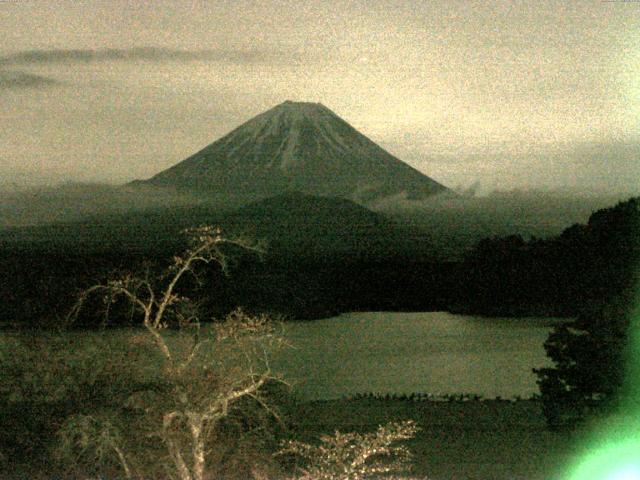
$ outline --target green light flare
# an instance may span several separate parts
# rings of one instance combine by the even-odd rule
[[[615,441],[602,445],[593,452],[588,454],[571,473],[566,480],[640,480],[640,435],[636,435],[634,439]]]
[[[637,466],[633,466],[628,469],[624,469],[617,472],[610,477],[610,480],[627,480],[640,479],[640,470]]]
[[[589,447],[586,452],[571,469],[565,480],[640,480],[640,289],[637,289],[634,304],[631,309],[627,334],[628,341],[625,353],[625,383],[622,389],[620,414],[604,420],[586,443]],[[635,283],[640,286],[640,281]]]

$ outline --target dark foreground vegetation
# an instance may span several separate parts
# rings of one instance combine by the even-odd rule
[[[229,269],[227,248],[260,254],[260,248],[243,240],[226,237],[212,227],[206,226],[188,230],[189,246],[160,273],[149,270],[138,276],[126,273],[82,290],[62,327],[72,327],[92,303],[102,304],[107,322],[112,315],[121,316],[126,305],[140,327],[107,332],[69,331],[61,334],[28,330],[0,337],[0,410],[7,422],[3,426],[6,434],[0,439],[2,470],[33,478],[39,476],[74,478],[108,477],[133,479],[174,478],[181,480],[203,480],[213,478],[361,479],[379,474],[406,474],[411,468],[411,452],[401,442],[412,439],[418,429],[414,421],[390,422],[365,435],[357,432],[320,436],[319,445],[280,435],[288,427],[281,411],[286,404],[285,381],[270,365],[270,356],[285,345],[274,321],[264,315],[251,315],[238,308],[207,328],[202,327],[201,314],[207,307],[186,295],[183,285],[188,277],[198,285],[201,274],[214,265],[224,273]]]
[[[557,236],[541,239],[513,235],[483,239],[461,257],[443,255],[428,236],[405,224],[399,224],[347,201],[294,195],[258,203],[226,215],[205,206],[152,211],[143,214],[106,217],[80,222],[0,231],[0,260],[4,274],[0,280],[1,323],[19,324],[50,323],[58,315],[65,315],[79,290],[120,271],[160,270],[171,257],[185,247],[181,229],[201,224],[221,225],[225,232],[265,241],[266,253],[261,262],[242,255],[235,256],[230,278],[212,270],[199,289],[211,309],[209,317],[226,313],[240,305],[252,310],[282,314],[286,317],[307,319],[330,316],[346,311],[401,310],[446,310],[462,313],[504,316],[575,316],[633,288],[637,261],[640,256],[638,198],[593,213],[586,224],[572,225]],[[214,290],[223,294],[214,296],[207,293]]]
[[[403,399],[364,398],[360,399],[307,403],[296,405],[292,415],[293,421],[292,429],[299,438],[310,439],[320,432],[329,433],[336,429],[361,431],[373,429],[378,424],[393,420],[414,419],[421,430],[407,443],[414,455],[414,475],[418,478],[426,478],[438,480],[461,479],[469,480],[510,479],[553,480],[562,478],[563,468],[578,450],[582,433],[578,431],[551,432],[547,429],[539,400],[506,401],[494,400],[448,401],[414,401]]]
[[[299,459],[317,447],[312,438],[339,428],[356,436],[326,437],[321,441],[336,445],[369,445],[373,438],[362,434],[383,425],[379,440],[408,440],[415,453],[415,474],[444,478],[551,478],[570,453],[575,434],[563,427],[575,428],[595,413],[613,411],[638,392],[624,386],[630,342],[629,327],[635,315],[634,294],[640,257],[640,210],[637,198],[594,213],[586,225],[574,225],[555,237],[540,239],[509,236],[482,240],[460,260],[438,257],[428,242],[385,218],[346,203],[338,216],[324,200],[288,195],[272,205],[262,202],[231,216],[215,217],[204,207],[173,210],[176,221],[158,221],[167,211],[146,214],[132,222],[94,221],[3,232],[1,258],[4,270],[0,285],[3,324],[16,327],[2,338],[0,459],[4,471],[31,477],[56,475],[81,478],[98,474],[135,478],[134,470],[149,478],[161,478],[170,470],[183,480],[208,478],[200,467],[208,464],[211,476],[269,478],[294,475]],[[423,402],[370,398],[308,404],[296,403],[254,342],[275,339],[264,315],[311,318],[353,310],[447,310],[490,315],[564,315],[576,317],[575,322],[556,328],[545,345],[555,367],[538,370],[541,400],[519,402]],[[220,223],[236,235],[231,242],[219,242],[221,233],[213,229],[196,230],[196,246],[178,232],[195,223]],[[142,325],[139,336],[134,328],[94,333],[93,338],[77,327],[119,326]],[[270,250],[247,242],[240,234],[269,239]],[[398,468],[405,467],[407,450],[397,447]],[[199,322],[218,318],[206,336]],[[46,333],[46,327],[73,328],[63,334]],[[311,210],[325,222],[305,222]],[[170,289],[176,274],[180,280],[179,294]],[[314,453],[305,468],[312,469],[318,457]],[[256,231],[244,231],[247,225],[264,225]],[[224,362],[209,355],[223,353]],[[198,250],[205,241],[212,250]],[[180,276],[184,265],[191,275]],[[187,471],[181,467],[189,456]]]
[[[554,432],[547,429],[539,400],[523,400],[515,402],[490,400],[482,401],[447,402],[371,399],[329,401],[298,403],[290,399],[281,410],[285,425],[273,425],[269,432],[261,425],[262,432],[238,435],[237,418],[225,426],[226,433],[219,435],[224,447],[226,478],[251,478],[245,466],[259,458],[273,469],[284,467],[274,465],[270,454],[277,449],[279,441],[294,438],[314,444],[322,434],[331,435],[336,431],[365,433],[375,431],[378,425],[412,419],[420,429],[413,439],[405,443],[413,455],[411,478],[487,480],[506,480],[516,478],[535,480],[561,479],[567,463],[579,453],[583,439],[581,431]],[[33,404],[27,406],[32,425],[18,424],[9,416],[3,416],[2,443],[5,460],[2,478],[51,478],[55,472],[65,472],[59,462],[47,455],[55,449],[55,420],[43,425],[43,419],[59,419],[60,407]],[[252,447],[243,442],[260,440]]]

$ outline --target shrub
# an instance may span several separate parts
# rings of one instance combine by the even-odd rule
[[[336,431],[334,435],[322,435],[318,445],[313,445],[299,441],[293,440],[284,443],[277,455],[290,455],[303,460],[303,466],[299,466],[298,470],[292,479],[303,480],[359,480],[374,476],[403,474],[411,468],[411,453],[404,445],[395,445],[399,442],[410,439],[417,433],[418,428],[413,420],[399,423],[391,423],[379,427],[376,432],[362,434],[358,433],[343,433]]]

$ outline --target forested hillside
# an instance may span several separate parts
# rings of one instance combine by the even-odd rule
[[[347,311],[386,310],[439,310],[501,316],[573,316],[631,288],[639,254],[639,218],[637,198],[593,213],[586,225],[573,225],[554,238],[526,240],[516,235],[483,239],[458,263],[438,257],[428,237],[422,237],[414,230],[347,200],[325,198],[293,193],[260,201],[227,214],[203,206],[160,209],[137,214],[95,218],[81,222],[8,230],[0,234],[0,261],[3,266],[0,294],[4,307],[0,314],[2,323],[48,323],[66,314],[78,290],[110,276],[116,271],[158,270],[185,246],[181,229],[200,224],[219,225],[228,233],[253,239],[266,247],[261,260],[235,255],[228,276],[214,270],[204,276],[204,283],[192,286],[211,298],[206,317],[220,315],[239,305],[258,311],[280,313],[291,318],[319,318]],[[209,296],[206,290],[223,293]]]
[[[456,277],[461,295],[452,302],[454,310],[492,315],[561,315],[574,316],[587,307],[606,302],[609,298],[633,287],[640,258],[640,211],[638,198],[633,198],[612,207],[600,210],[592,214],[585,225],[576,224],[564,230],[561,235],[548,239],[533,239],[526,241],[520,236],[499,237],[482,240],[457,267]]]

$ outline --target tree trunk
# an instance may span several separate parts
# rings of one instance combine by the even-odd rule
[[[195,480],[188,468],[185,462],[179,449],[173,440],[168,439],[167,441],[168,449],[174,461],[180,480]]]
[[[189,418],[189,426],[191,431],[193,444],[192,446],[193,450],[193,476],[194,480],[204,480],[205,462],[205,440],[203,436],[203,422],[202,415],[196,414],[192,414]]]
[[[123,451],[118,447],[114,447],[116,453],[122,466],[125,471],[125,475],[127,479],[132,479],[132,474],[125,456]]]
[[[174,412],[165,413],[163,417],[163,437],[169,453],[172,458],[180,480],[193,480],[192,474],[185,462],[179,447],[171,436],[171,427],[174,420],[183,415],[177,411],[172,411]]]

